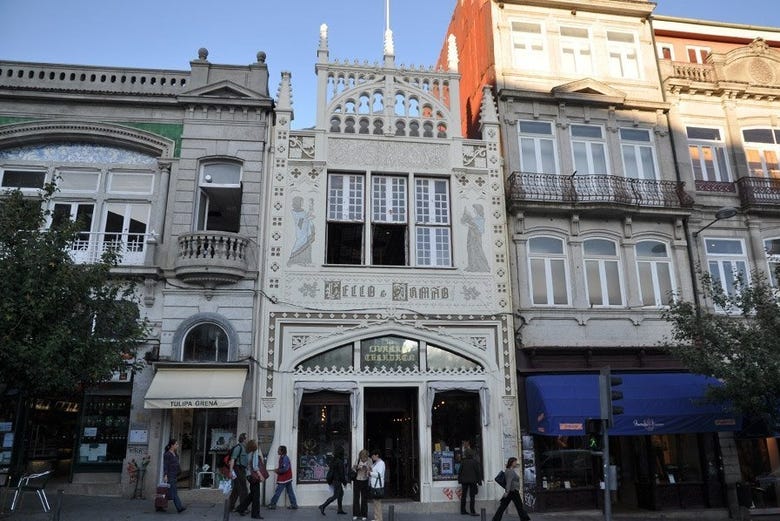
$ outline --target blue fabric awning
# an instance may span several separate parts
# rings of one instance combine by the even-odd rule
[[[739,431],[742,421],[739,415],[729,412],[724,405],[708,402],[705,397],[706,388],[711,385],[720,385],[716,379],[685,373],[646,373],[642,374],[614,374],[623,378],[622,386],[624,414],[614,416],[615,425],[610,428],[610,435],[674,434],[725,431]],[[574,374],[570,375],[547,375],[531,376],[526,379],[526,395],[531,433],[553,436],[562,435],[576,436],[585,434],[585,419],[600,417],[598,374]]]

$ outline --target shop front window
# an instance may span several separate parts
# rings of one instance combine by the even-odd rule
[[[329,461],[336,447],[342,447],[345,454],[351,454],[351,413],[349,399],[349,394],[323,391],[314,393],[304,393],[298,413],[298,442],[297,482],[302,483],[324,483]]]
[[[672,484],[686,482],[699,482],[703,480],[699,444],[696,434],[686,434],[684,435],[655,435],[651,437],[652,454],[655,466],[655,483],[660,484]]]
[[[539,436],[534,440],[538,451],[538,475],[541,488],[545,490],[566,489],[585,487],[590,487],[594,485],[594,470],[593,457],[590,450],[586,446],[586,438],[581,436],[562,436],[556,437]]]
[[[478,393],[461,391],[445,391],[436,393],[432,410],[431,431],[433,452],[432,456],[433,468],[433,479],[436,481],[453,480],[457,479],[463,452],[467,448],[474,449],[477,460],[482,461],[481,453],[482,449],[480,418],[480,402]]]
[[[121,464],[126,455],[127,445],[127,435],[129,426],[130,396],[113,396],[87,395],[84,401],[84,411],[80,433],[80,442],[78,452],[77,471],[96,471],[117,470],[121,468]]]
[[[778,461],[780,437],[768,437],[766,438],[751,438],[737,439],[737,447],[739,458],[742,481],[749,494],[750,503],[757,508],[775,508],[780,507],[780,465]]]
[[[237,408],[215,408],[211,409],[194,409],[190,418],[190,410],[182,410],[183,415],[180,420],[173,423],[179,431],[177,439],[180,439],[180,462],[186,457],[186,463],[182,462],[182,468],[189,468],[194,488],[208,488],[215,487],[221,476],[214,471],[219,467],[221,457],[236,443],[237,423]]]

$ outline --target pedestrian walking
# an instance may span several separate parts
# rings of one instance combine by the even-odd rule
[[[297,500],[292,485],[293,475],[291,462],[287,454],[287,447],[284,445],[280,445],[277,451],[279,458],[275,471],[277,475],[276,480],[276,490],[267,507],[269,509],[275,509],[278,501],[283,491],[286,491],[290,504],[289,509],[298,509]]]
[[[177,486],[178,476],[181,470],[178,453],[178,443],[176,439],[171,439],[165,448],[163,459],[163,480],[169,484],[169,499],[173,500],[178,513],[182,513],[186,508],[182,504],[178,495]]]
[[[334,451],[326,478],[328,483],[332,488],[332,495],[322,504],[318,507],[322,515],[325,515],[325,508],[333,501],[337,501],[337,514],[348,514],[343,509],[343,504],[344,486],[347,482],[345,471],[344,449],[338,446]]]
[[[502,517],[510,502],[512,502],[515,506],[521,521],[530,521],[530,517],[524,508],[520,494],[520,478],[517,469],[519,465],[518,459],[514,457],[509,457],[504,473],[506,483],[505,492],[500,501],[498,509],[492,519],[494,521],[501,521]]]
[[[460,512],[463,516],[470,513],[473,516],[477,516],[475,508],[475,499],[478,492],[478,488],[482,483],[483,479],[482,466],[474,457],[474,451],[467,447],[463,452],[463,456],[458,475],[458,481],[461,485]],[[466,507],[467,496],[468,496],[470,509],[468,513]]]

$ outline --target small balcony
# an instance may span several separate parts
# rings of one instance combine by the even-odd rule
[[[145,264],[148,234],[140,233],[116,233],[94,232],[80,232],[70,247],[69,253],[74,262],[78,264],[89,264],[98,262],[106,251],[116,251],[119,255],[118,265],[123,266],[141,266]]]
[[[673,181],[665,181],[638,179],[611,175],[569,175],[516,172],[509,177],[509,210],[514,212],[533,205],[562,207],[560,209],[581,208],[595,208],[602,209],[616,207],[622,209],[628,207],[670,210],[691,207],[693,200],[684,192],[684,183]]]
[[[233,283],[245,277],[249,271],[248,255],[249,251],[249,240],[234,233],[211,231],[200,231],[179,236],[177,255],[174,264],[174,270],[176,277],[187,282],[209,286]]]
[[[780,179],[760,177],[743,177],[737,180],[737,184],[741,201],[742,207],[763,207],[766,209],[773,209],[780,212]]]

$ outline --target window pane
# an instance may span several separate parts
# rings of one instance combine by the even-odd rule
[[[547,280],[545,268],[545,259],[531,259],[531,272],[532,294],[533,305],[544,305],[548,304],[547,293]]]
[[[298,369],[314,369],[318,367],[321,369],[334,369],[339,370],[351,368],[353,364],[353,344],[348,344],[319,354],[304,361],[295,368]]]
[[[132,193],[147,194],[152,193],[153,187],[154,175],[150,174],[130,173],[119,173],[113,172],[109,174],[109,187],[107,191],[117,193]]]
[[[583,142],[573,142],[572,146],[573,146],[575,169],[579,172],[583,174],[587,174],[591,173],[590,166],[588,161],[587,148],[587,144]]]
[[[552,130],[551,123],[547,122],[533,121],[520,121],[519,124],[520,128],[520,132],[526,134],[539,134],[551,136],[552,134]]]
[[[565,262],[561,259],[550,260],[553,289],[553,303],[556,305],[567,305],[568,303],[567,282],[565,270]]]
[[[467,448],[484,446],[481,437],[479,394],[460,391],[436,392],[431,413],[431,419],[432,473],[434,481],[453,480],[457,478],[454,467],[456,458]],[[476,454],[477,461],[482,461],[481,454]]]
[[[46,173],[41,171],[17,171],[7,170],[3,172],[2,181],[2,186],[9,188],[42,188],[44,183]]]
[[[720,133],[719,129],[712,128],[692,127],[686,127],[686,132],[689,139],[719,140],[720,140]]]
[[[478,369],[482,367],[473,361],[458,355],[450,351],[430,345],[426,346],[427,367],[429,371],[438,371],[452,369]]]
[[[589,304],[593,306],[599,306],[603,305],[603,302],[601,290],[601,282],[599,270],[599,265],[598,261],[586,261],[586,273],[587,287],[589,299]]]
[[[207,164],[203,166],[203,176],[202,183],[217,185],[236,185],[240,184],[240,177],[241,169],[239,165],[220,163],[215,164]]]
[[[605,263],[605,267],[608,296],[608,305],[621,305],[622,303],[618,263],[610,261]]]
[[[711,254],[722,254],[743,255],[742,242],[738,240],[718,239],[707,239],[705,242],[706,253]]]
[[[196,326],[188,332],[185,338],[182,351],[183,355],[183,361],[204,362],[226,362],[228,358],[228,341],[227,336],[223,329],[217,325],[212,323],[201,324]]]
[[[96,172],[63,172],[58,186],[63,191],[86,191],[93,192],[98,189],[99,174]]]
[[[625,176],[633,178],[638,178],[639,174],[636,156],[636,148],[631,145],[622,145],[622,152],[625,171]]]
[[[359,223],[328,222],[327,225],[327,240],[326,263],[331,264],[349,264],[354,265],[362,263],[363,235],[363,225]]]
[[[620,128],[620,135],[622,140],[636,141],[645,142],[650,142],[650,138],[649,131],[640,129]]]
[[[642,306],[655,306],[655,294],[652,279],[652,264],[648,262],[638,262],[638,268],[640,289],[642,298]]]
[[[557,169],[556,168],[553,140],[543,139],[540,142],[542,161],[542,173],[555,173]]]
[[[662,305],[670,305],[673,297],[672,293],[673,289],[671,278],[671,265],[665,262],[657,264],[657,270],[658,284],[660,293],[660,297]]]
[[[655,179],[655,170],[654,159],[653,155],[652,148],[642,146],[644,147],[640,147],[640,152],[642,167],[642,177],[646,179]]]
[[[529,250],[531,253],[548,254],[563,254],[563,242],[559,239],[548,237],[534,237],[529,240]]]
[[[361,369],[368,371],[380,370],[384,367],[388,369],[401,370],[407,369],[414,370],[419,369],[419,341],[393,336],[386,336],[361,341],[360,351],[361,355]]]
[[[572,136],[577,137],[583,137],[597,139],[602,139],[602,132],[601,127],[593,125],[572,125],[571,130]]]
[[[656,241],[643,241],[636,244],[637,255],[644,257],[667,257],[666,245],[664,243]]]
[[[521,148],[521,166],[524,172],[538,172],[541,170],[537,164],[535,143],[533,139],[525,138],[521,138],[520,142]]]
[[[774,135],[771,129],[743,129],[743,137],[746,142],[769,143],[775,143]]]
[[[584,251],[586,255],[603,255],[616,256],[616,247],[614,242],[604,239],[589,239],[584,242]]]
[[[298,461],[293,463],[299,483],[325,483],[329,457],[337,447],[342,448],[346,454],[351,454],[351,412],[349,402],[349,394],[345,393],[317,392],[319,393],[304,393],[298,413]]]

